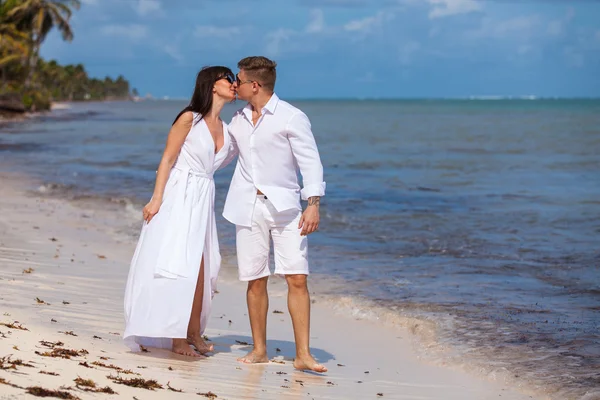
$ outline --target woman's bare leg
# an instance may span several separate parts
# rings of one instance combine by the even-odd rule
[[[201,327],[200,325],[203,303],[204,291],[205,277],[204,256],[202,259],[195,292],[188,328],[187,337],[188,342],[194,345],[198,351],[202,354],[208,353],[213,351],[213,346],[206,343],[202,338],[200,334]]]

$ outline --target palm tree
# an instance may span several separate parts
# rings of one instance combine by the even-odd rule
[[[25,87],[30,87],[38,62],[40,47],[47,35],[54,27],[58,28],[61,33],[64,40],[69,41],[73,40],[73,32],[69,21],[72,14],[72,9],[78,9],[80,6],[80,0],[20,0],[14,7],[7,12],[8,19],[15,22],[19,28],[27,28],[22,30],[30,32],[30,51],[27,64],[28,70],[25,82]]]
[[[0,87],[0,92],[5,90],[8,78],[7,66],[17,63],[21,64],[26,58],[28,51],[26,43],[27,35],[20,31],[12,24],[4,23],[0,20],[0,72],[2,83]]]

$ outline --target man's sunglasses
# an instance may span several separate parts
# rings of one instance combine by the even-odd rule
[[[240,80],[239,75],[236,75],[236,81],[238,86],[242,86],[241,85],[246,83],[250,83],[254,82],[255,83],[260,87],[262,87],[262,86],[258,81],[252,80],[241,81],[241,78]]]

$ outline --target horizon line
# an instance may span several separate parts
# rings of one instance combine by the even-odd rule
[[[547,100],[600,100],[600,96],[537,96],[533,95],[497,96],[492,95],[490,96],[458,96],[436,97],[286,97],[285,99],[292,101],[380,101],[384,100],[419,101],[437,101],[441,100],[470,101],[491,101],[514,100],[528,101]],[[164,101],[188,101],[189,97],[180,97],[162,96],[160,97],[141,97],[141,100]]]

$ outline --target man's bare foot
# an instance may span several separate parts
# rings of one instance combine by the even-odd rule
[[[303,357],[297,357],[294,361],[293,365],[295,369],[302,370],[310,370],[315,372],[322,373],[327,372],[327,368],[324,366],[316,362],[312,356],[308,355]]]
[[[266,352],[258,352],[254,350],[249,353],[243,357],[238,358],[238,361],[248,364],[267,363],[269,362],[269,360]]]
[[[196,357],[204,357],[199,353],[197,352],[188,344],[186,339],[172,339],[172,351],[175,353],[187,356]]]
[[[188,334],[187,341],[190,344],[196,347],[197,350],[202,354],[213,352],[214,348],[215,347],[211,344],[207,344],[201,336],[201,335],[197,333],[195,334]]]

